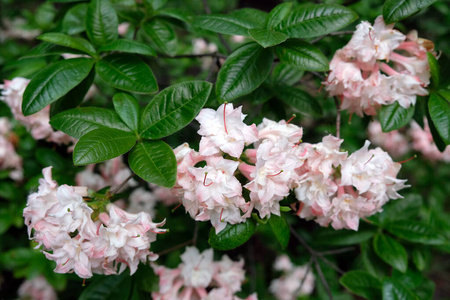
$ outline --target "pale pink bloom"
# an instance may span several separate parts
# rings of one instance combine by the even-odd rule
[[[4,85],[0,85],[3,90],[0,99],[4,101],[10,108],[14,118],[23,124],[30,132],[34,139],[38,140],[43,139],[60,144],[67,144],[76,140],[61,132],[54,132],[49,122],[50,106],[48,106],[36,113],[29,116],[24,116],[22,112],[22,108],[23,94],[30,80],[20,77],[16,77],[10,81],[6,79]]]
[[[281,255],[276,258],[274,265],[274,269],[278,271],[289,271],[294,268],[294,266],[291,261],[287,255]]]
[[[53,288],[42,275],[39,276],[32,279],[26,280],[21,284],[18,291],[18,295],[20,299],[25,300],[23,299],[34,300],[57,300],[57,294]]]
[[[271,293],[275,295],[277,299],[282,300],[294,300],[301,296],[306,296],[311,294],[314,289],[315,282],[315,278],[310,268],[306,266],[295,266],[291,264],[289,269],[283,269],[283,275],[279,278],[273,280],[270,285],[269,289]],[[283,255],[281,259],[291,262],[287,256]],[[276,259],[275,265],[279,264],[278,262],[279,258]],[[287,265],[286,262],[282,264]]]
[[[245,273],[243,269],[244,265],[244,260],[242,259],[236,262],[230,259],[227,255],[223,255],[221,261],[216,263],[217,267],[217,272],[213,275],[213,279],[217,284],[217,285],[228,289],[233,293],[240,291],[242,282],[245,280]]]
[[[361,66],[363,70],[371,70],[374,63],[378,60],[388,60],[391,53],[396,48],[405,40],[406,36],[400,32],[393,29],[394,24],[387,25],[385,24],[382,16],[378,16],[373,26],[368,22],[364,21],[359,24],[350,41],[344,48],[345,53],[348,58],[354,57],[357,61],[361,62]]]
[[[144,212],[148,213],[152,217],[156,216],[155,215],[154,207],[158,199],[157,195],[155,193],[148,191],[141,187],[140,187],[132,191],[129,197],[129,205],[127,211],[131,213],[135,213]]]
[[[3,18],[2,22],[2,26],[0,26],[0,41],[4,41],[6,39],[21,39],[29,41],[32,41],[43,32],[39,29],[34,29],[28,28],[27,20],[19,17],[13,18],[15,19]]]
[[[234,157],[238,157],[241,155],[245,145],[257,141],[258,137],[258,131],[255,124],[248,126],[242,122],[246,115],[242,114],[242,106],[234,109],[232,104],[222,104],[217,111],[210,109],[202,109],[196,119],[200,124],[200,128],[198,132],[202,137],[200,144],[200,154],[207,156],[217,154],[222,151]]]
[[[408,131],[412,138],[413,146],[414,150],[421,152],[424,157],[432,161],[437,161],[441,160],[446,162],[450,162],[450,146],[447,146],[444,152],[440,152],[435,144],[426,118],[424,118],[424,127],[422,130],[421,126],[414,121],[411,122],[411,129]]]
[[[250,191],[251,204],[259,211],[262,218],[273,213],[279,216],[279,202],[285,197],[289,195],[289,190],[297,179],[298,175],[295,170],[303,165],[303,161],[296,156],[295,147],[287,143],[289,139],[284,139],[284,145],[280,140],[277,146],[269,139],[264,139],[257,149],[257,159],[255,169],[250,175],[251,181],[244,186]]]
[[[325,179],[333,175],[335,171],[335,168],[347,158],[347,152],[340,151],[340,146],[344,140],[338,138],[331,135],[326,135],[328,136],[323,137],[322,142],[315,144],[310,145],[307,149],[308,153],[308,157],[306,162],[306,166],[312,171],[322,173]]]
[[[119,24],[118,29],[118,34],[121,36],[125,36],[129,29],[131,24],[127,22],[122,22],[124,23]]]
[[[237,43],[241,43],[245,41],[246,39],[246,37],[244,36],[236,35],[232,35],[231,37],[231,41]]]
[[[401,167],[400,163],[395,163],[388,154],[379,148],[369,150],[370,141],[366,141],[365,145],[360,149],[349,156],[347,160],[342,163],[341,172],[342,176],[341,181],[342,186],[352,185],[358,190],[359,194],[369,192],[377,198],[381,202],[375,205],[379,210],[383,204],[390,199],[395,199],[403,197],[396,192],[405,187],[406,180],[395,179]]]
[[[0,170],[10,170],[9,177],[14,180],[21,180],[23,177],[22,162],[22,158],[17,154],[14,146],[13,141],[15,137],[13,132],[11,130],[11,125],[8,119],[2,117],[0,120]]]
[[[395,130],[388,132],[383,132],[381,125],[378,121],[373,121],[369,123],[368,130],[368,135],[371,142],[376,145],[379,146],[389,152],[389,154],[395,157],[401,157],[409,151],[410,147],[407,139],[404,134],[399,132],[401,131]]]
[[[180,200],[180,195],[175,191],[178,189],[170,188],[172,189],[168,188],[161,187],[155,184],[149,183],[149,187],[151,188],[152,192],[155,196],[157,201],[161,201],[164,205],[169,206],[180,203],[181,199]]]
[[[108,248],[105,252],[109,255],[114,256],[118,255],[117,262],[122,262],[119,272],[120,273],[128,266],[130,269],[130,274],[134,274],[140,261],[144,263],[155,260],[159,257],[149,250],[151,242],[155,242],[157,234],[165,233],[165,230],[157,227],[163,226],[166,222],[157,223],[153,223],[149,214],[144,212],[136,214],[132,214],[125,211],[112,204],[108,204],[107,208],[108,213],[101,213],[99,217],[104,226],[100,226],[99,230],[99,234],[108,244]]]
[[[287,143],[295,144],[299,143],[302,137],[303,133],[303,129],[293,124],[286,123],[285,119],[278,122],[278,123],[269,119],[264,118],[262,123],[258,125],[259,137],[258,135],[259,140],[268,139],[275,144],[285,139],[289,142]]]
[[[205,54],[214,53],[218,51],[218,46],[214,43],[208,43],[205,39],[201,38],[197,38],[192,40],[193,54],[197,55],[201,54]],[[200,57],[201,65],[202,69],[205,70],[209,69],[215,62],[213,57],[204,56],[206,57]]]
[[[107,184],[104,179],[101,175],[94,172],[95,164],[93,164],[86,166],[86,168],[82,171],[77,173],[75,179],[76,184],[82,186],[87,186],[88,188],[96,191],[101,189],[107,186]]]
[[[155,272],[159,277],[159,291],[151,293],[154,300],[206,300],[208,299],[243,300],[233,295],[235,292],[241,290],[241,285],[244,279],[243,260],[236,262],[231,261],[227,256],[223,256],[221,261],[217,262],[213,261],[213,249],[207,249],[200,253],[198,249],[194,247],[187,247],[185,252],[181,256],[182,263],[175,269],[169,269],[163,266],[152,265]],[[250,296],[245,300],[257,300],[256,293]]]
[[[241,211],[246,212],[249,207],[242,196],[242,187],[240,183],[234,175],[234,174],[240,162],[224,159],[223,157],[209,157],[207,161],[207,166],[201,168],[189,167],[187,171],[192,175],[193,185],[189,183],[186,187],[183,182],[179,182],[181,186],[185,189],[184,198],[197,205],[199,213],[195,213],[195,219],[201,221],[210,220],[217,233],[224,229],[227,223],[234,224],[242,222]],[[190,214],[194,212],[191,206]]]
[[[185,252],[181,256],[182,264],[180,265],[181,273],[182,278],[183,277],[185,286],[194,287],[202,287],[206,288],[210,283],[212,279],[217,267],[213,262],[213,249],[208,249],[200,253],[198,249],[194,247],[187,247]]]
[[[359,224],[359,219],[370,216],[378,211],[377,207],[368,199],[360,196],[356,197],[352,195],[346,194],[342,194],[332,200],[332,204],[331,209],[329,213],[332,223],[331,224],[334,229],[343,229],[341,228],[351,229],[357,231]]]

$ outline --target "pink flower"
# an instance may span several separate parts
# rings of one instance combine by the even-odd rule
[[[22,163],[22,159],[16,152],[13,142],[15,136],[11,131],[11,125],[7,118],[0,118],[0,170],[10,170],[9,177],[14,180],[21,180],[23,177]]]
[[[444,152],[440,152],[435,144],[426,118],[424,118],[424,123],[425,125],[423,129],[413,120],[409,132],[412,138],[413,146],[414,150],[421,152],[424,157],[432,161],[437,161],[441,160],[446,162],[450,162],[450,146],[447,146]]]
[[[248,126],[243,123],[243,121],[246,115],[242,114],[242,107],[233,110],[233,104],[222,104],[217,111],[210,109],[202,109],[196,119],[200,124],[199,134],[203,136],[200,143],[200,154],[206,156],[217,154],[220,150],[234,157],[239,157],[244,149],[244,145],[255,142],[258,137],[258,131],[255,125]]]
[[[39,276],[32,279],[26,280],[21,284],[18,291],[18,295],[20,299],[41,300],[54,300],[58,299],[55,291],[51,285],[47,281],[44,276]]]
[[[373,121],[369,123],[368,130],[368,135],[370,140],[376,145],[381,147],[389,152],[392,156],[397,157],[401,157],[409,151],[410,147],[407,139],[399,130],[395,130],[388,132],[383,132],[381,125],[378,121]]]
[[[233,261],[226,255],[222,256],[222,260],[216,263],[217,267],[217,273],[213,277],[214,282],[216,282],[218,286],[224,287],[233,293],[237,292],[241,290],[241,284],[245,279],[245,273],[243,269],[244,265],[244,260],[242,259],[237,262]]]
[[[309,267],[305,266],[294,266],[286,255],[282,255],[275,260],[275,269],[284,271],[282,277],[273,280],[270,285],[269,289],[271,293],[275,295],[278,300],[294,300],[302,296],[306,296],[311,294],[314,288],[315,278]],[[280,260],[286,261],[282,263],[285,267],[281,269],[276,267],[280,264]],[[289,265],[289,269],[285,268]]]
[[[4,89],[0,98],[2,100],[9,106],[15,119],[22,123],[30,132],[33,137],[37,140],[44,139],[60,144],[67,144],[76,140],[61,132],[55,132],[49,124],[50,106],[48,106],[36,113],[29,116],[24,116],[22,112],[22,108],[23,94],[30,80],[21,77],[17,77],[10,81],[6,79],[4,85],[0,85],[0,88]]]
[[[129,200],[129,205],[127,211],[131,213],[138,213],[143,211],[149,214],[154,218],[155,214],[154,207],[158,199],[156,194],[148,191],[141,187],[134,190],[130,195]]]

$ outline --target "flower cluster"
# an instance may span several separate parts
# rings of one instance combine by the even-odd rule
[[[369,139],[375,144],[387,150],[392,156],[400,157],[412,149],[422,153],[423,157],[431,161],[441,161],[450,162],[450,146],[447,146],[443,152],[440,152],[433,140],[433,138],[426,118],[424,118],[424,129],[417,122],[412,121],[408,130],[403,131],[395,130],[385,133],[382,130],[380,123],[376,121],[370,123],[368,129]]]
[[[243,269],[244,263],[242,259],[236,262],[232,260],[225,254],[220,261],[213,261],[213,250],[209,249],[200,253],[198,249],[194,247],[187,247],[185,252],[181,256],[182,263],[175,269],[170,269],[163,266],[154,266],[155,273],[159,276],[159,291],[151,294],[154,300],[176,300],[180,299],[203,300],[212,300],[216,299],[231,300],[241,300],[233,294],[240,291],[242,283],[246,277]],[[254,294],[245,299],[248,300],[257,300],[257,296]]]
[[[395,179],[401,165],[393,162],[390,156],[379,148],[369,150],[369,141],[362,148],[349,156],[347,152],[339,151],[342,140],[330,135],[323,138],[323,142],[315,144],[302,143],[302,128],[285,121],[276,122],[266,119],[258,126],[253,125],[249,126],[243,123],[244,117],[240,107],[234,110],[232,104],[223,104],[217,111],[206,109],[202,110],[196,119],[201,123],[198,133],[202,136],[198,153],[185,143],[174,150],[178,163],[177,183],[174,189],[182,198],[182,203],[192,217],[200,221],[210,220],[218,233],[228,224],[242,223],[256,208],[261,218],[268,217],[272,214],[280,215],[280,202],[293,191],[299,202],[297,214],[302,218],[313,219],[324,227],[330,224],[336,229],[346,228],[357,230],[360,219],[381,211],[382,206],[390,199],[402,198],[397,191],[405,187],[404,180]],[[243,197],[241,180],[248,180],[243,186],[250,191],[248,200]],[[254,148],[243,149],[251,144]],[[201,163],[206,163],[204,167],[197,166]]]
[[[428,91],[424,88],[429,84],[430,72],[426,53],[435,50],[432,42],[418,37],[415,30],[406,35],[392,28],[394,24],[386,25],[382,16],[378,16],[373,26],[368,22],[361,22],[348,44],[344,48],[337,51],[330,63],[330,72],[327,80],[323,83],[331,96],[338,96],[341,101],[341,109],[348,109],[350,113],[374,115],[379,107],[397,102],[405,108],[415,104],[417,95],[428,95]]]
[[[9,177],[14,180],[21,180],[23,176],[22,163],[22,158],[16,153],[15,148],[14,142],[16,138],[12,131],[12,126],[7,118],[2,117],[0,120],[0,170],[10,170]]]
[[[37,140],[45,139],[45,140],[59,144],[68,144],[75,141],[73,138],[60,131],[54,131],[49,123],[50,117],[50,106],[48,106],[36,113],[29,116],[24,116],[22,112],[22,104],[24,92],[30,80],[21,77],[17,77],[11,80],[5,80],[4,84],[0,86],[3,90],[0,99],[4,101],[10,108],[14,118],[23,124],[30,132],[33,138]]]
[[[28,230],[29,238],[38,243],[37,248],[44,247],[44,253],[47,258],[56,262],[55,272],[60,273],[74,272],[82,278],[89,278],[95,273],[108,275],[123,272],[128,265],[131,275],[135,272],[139,262],[153,261],[157,259],[157,255],[149,251],[150,243],[156,240],[156,235],[166,231],[157,227],[164,225],[164,221],[160,223],[153,223],[150,216],[146,213],[132,214],[126,212],[111,203],[106,205],[107,212],[94,211],[100,215],[93,220],[95,215],[92,207],[102,206],[83,199],[88,195],[88,187],[74,187],[66,185],[59,186],[51,177],[51,166],[43,170],[44,178],[40,179],[40,183],[38,191],[30,195],[23,213]]]
[[[276,258],[274,265],[274,270],[282,272],[282,277],[273,280],[270,285],[269,290],[280,300],[295,300],[301,296],[310,295],[314,289],[315,277],[309,267],[305,266],[294,266],[287,255],[283,255]]]

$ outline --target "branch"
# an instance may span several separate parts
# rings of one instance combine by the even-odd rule
[[[130,180],[134,177],[134,173],[131,174],[131,175],[127,177],[124,181],[111,192],[112,194],[116,194],[119,190],[125,186],[129,180]]]
[[[329,286],[327,281],[324,276],[319,263],[316,257],[313,256],[312,258],[315,264],[316,269],[319,276],[329,297],[330,300],[333,300],[333,297]]]
[[[170,248],[164,250],[156,254],[159,256],[161,256],[169,253],[176,250],[184,247],[193,243],[193,241],[192,239],[185,242],[174,246]]]
[[[338,97],[334,97],[336,107],[337,111],[336,122],[336,137],[339,138],[340,138],[340,133],[341,115],[341,110],[339,100],[336,98]]]

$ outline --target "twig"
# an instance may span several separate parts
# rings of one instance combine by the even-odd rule
[[[299,295],[300,292],[302,288],[307,276],[310,271],[313,260],[312,255],[309,261],[308,260],[307,268],[305,274],[302,279],[300,285],[297,289],[293,295]]]
[[[159,256],[164,255],[176,250],[184,247],[193,243],[193,239],[192,239],[185,242],[174,246],[170,248],[164,250],[156,254]]]
[[[337,111],[336,122],[336,137],[339,138],[340,138],[340,133],[341,115],[341,110],[339,100],[336,98],[338,97],[334,97],[336,107]]]
[[[352,34],[355,32],[354,31],[349,31],[351,30],[347,31],[340,31],[329,33],[331,34],[324,35],[315,39],[309,42],[312,44],[317,42],[324,38],[324,37],[328,36],[345,35]]]
[[[198,222],[196,221],[195,223],[194,232],[192,240],[193,245],[196,246],[198,234]]]
[[[323,80],[326,78],[321,74],[317,72],[313,71],[310,71],[308,72],[314,75],[320,79]]]
[[[331,255],[343,253],[353,251],[356,249],[353,247],[346,247],[344,248],[337,249],[325,251],[320,252],[323,256],[327,255]]]
[[[122,183],[111,192],[112,194],[116,194],[119,190],[125,186],[129,180],[130,180],[134,177],[134,173],[133,173],[125,179]]]
[[[333,300],[333,297],[329,286],[327,281],[324,276],[322,270],[318,261],[316,257],[314,256],[312,256],[313,261],[314,261],[317,272],[321,280],[328,295],[330,300]]]
[[[218,36],[220,41],[223,45],[229,54],[230,53],[232,52],[231,48],[226,41],[222,35],[223,34],[218,33]],[[207,14],[211,14],[212,12],[207,1],[208,0],[202,0],[203,6],[206,13]]]

